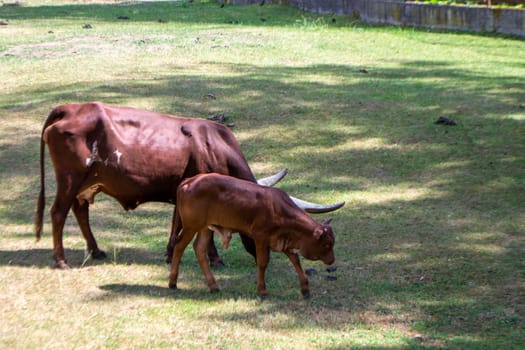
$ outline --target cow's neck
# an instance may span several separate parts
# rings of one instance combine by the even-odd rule
[[[305,235],[312,235],[315,229],[319,224],[305,213],[300,213],[303,215],[297,215],[294,217],[287,220],[286,228],[289,233],[293,234],[294,239],[299,239]]]

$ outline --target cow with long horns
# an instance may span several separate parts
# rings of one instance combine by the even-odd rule
[[[218,286],[206,260],[206,249],[212,237],[212,231],[219,232],[226,248],[233,232],[242,232],[255,241],[258,271],[257,288],[259,296],[263,297],[267,295],[265,276],[270,250],[282,252],[288,257],[294,267],[299,278],[301,290],[304,297],[308,297],[310,293],[308,279],[301,266],[298,253],[310,260],[320,260],[329,265],[333,264],[335,259],[333,250],[334,237],[329,220],[321,223],[315,221],[295,204],[286,193],[281,190],[218,174],[202,174],[183,181],[179,187],[177,195],[178,202],[176,211],[182,222],[182,230],[175,245],[169,283],[169,288],[176,288],[180,262],[185,249],[195,235],[194,250],[211,292],[218,290]]]

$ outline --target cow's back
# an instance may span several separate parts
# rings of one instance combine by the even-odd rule
[[[252,232],[255,227],[265,227],[270,230],[281,225],[283,219],[288,219],[282,214],[285,212],[295,214],[296,210],[300,211],[283,191],[274,188],[262,186],[246,181],[218,174],[202,174],[186,180],[178,187],[178,210],[184,225],[189,225],[194,229],[200,230],[205,228],[209,225],[216,225],[243,232]]]
[[[163,114],[127,107],[103,105],[100,101],[80,104],[69,104],[56,107],[49,116],[44,126],[43,137],[47,144],[56,170],[62,173],[85,179],[78,190],[90,201],[99,190],[115,198],[127,209],[132,209],[141,203],[149,201],[176,202],[176,189],[182,180],[197,174],[213,172],[234,176],[251,181],[255,179],[243,156],[238,143],[230,130],[223,125],[208,120],[187,118]],[[96,186],[96,191],[92,190]]]
[[[182,175],[179,180],[202,173],[214,172],[231,175],[251,181],[256,181],[233,134],[226,126],[203,119],[187,118],[124,107],[105,106],[106,129],[111,130],[117,140],[131,152],[137,164],[135,172],[151,167],[166,176],[164,169]]]

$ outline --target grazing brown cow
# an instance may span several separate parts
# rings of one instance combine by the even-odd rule
[[[44,188],[44,147],[47,142],[56,175],[57,189],[55,200],[51,210],[51,218],[53,235],[54,257],[57,268],[68,268],[63,246],[63,229],[66,218],[71,207],[93,258],[105,258],[105,253],[99,249],[89,224],[89,207],[97,193],[103,192],[117,199],[126,210],[133,209],[144,202],[155,201],[175,204],[177,187],[183,179],[202,173],[216,172],[256,182],[234,136],[228,128],[218,123],[206,120],[177,117],[126,107],[110,106],[97,102],[57,106],[50,114],[43,127],[40,152],[41,188],[35,220],[35,233],[38,240],[41,236],[45,201]],[[174,214],[170,240],[167,247],[167,255],[170,260],[177,235],[181,227]],[[303,206],[307,211],[323,212],[337,209],[345,203],[329,206],[323,206],[307,203]],[[251,239],[241,234],[242,242],[250,253],[255,254],[255,248]],[[209,254],[211,263],[220,263],[220,259],[211,240]]]
[[[218,287],[206,260],[206,248],[212,237],[212,231],[220,233],[226,248],[233,232],[243,232],[254,240],[256,248],[256,257],[258,268],[258,280],[257,285],[258,293],[262,298],[267,295],[265,283],[265,272],[269,259],[269,250],[282,252],[287,255],[298,275],[303,296],[309,297],[308,279],[300,264],[298,253],[310,260],[320,260],[329,265],[334,262],[334,238],[329,221],[319,223],[315,221],[302,210],[281,190],[218,174],[201,174],[182,182],[178,190],[177,214],[182,222],[182,230],[175,245],[169,282],[169,288],[176,288],[180,261],[184,251],[195,235],[194,250],[209,287],[211,291],[217,291]]]

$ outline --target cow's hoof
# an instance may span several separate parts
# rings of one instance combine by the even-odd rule
[[[92,252],[91,255],[93,259],[100,260],[104,259],[108,256],[107,255],[104,251],[100,250],[96,249],[98,250]]]
[[[304,299],[309,299],[310,297],[310,291],[308,290],[302,290],[301,292]]]
[[[167,264],[171,264],[172,262],[173,252],[173,248],[170,252],[170,250],[166,250],[165,257],[166,257],[165,261]]]
[[[210,287],[210,293],[214,294],[219,292],[221,290],[217,287]]]
[[[259,290],[258,293],[258,299],[261,301],[266,300],[266,299],[268,295],[268,293],[266,289],[262,290]]]
[[[214,268],[225,268],[226,266],[226,264],[221,260],[223,259],[218,259],[220,260],[212,261],[210,262],[210,266]]]
[[[177,284],[175,283],[171,283],[170,281],[169,285],[169,289],[175,290],[179,289],[177,287]]]
[[[73,268],[64,260],[61,260],[56,262],[54,267],[57,269],[66,270]]]
[[[257,300],[260,302],[265,302],[263,301],[267,300],[267,294],[262,295],[260,294],[257,295]]]

